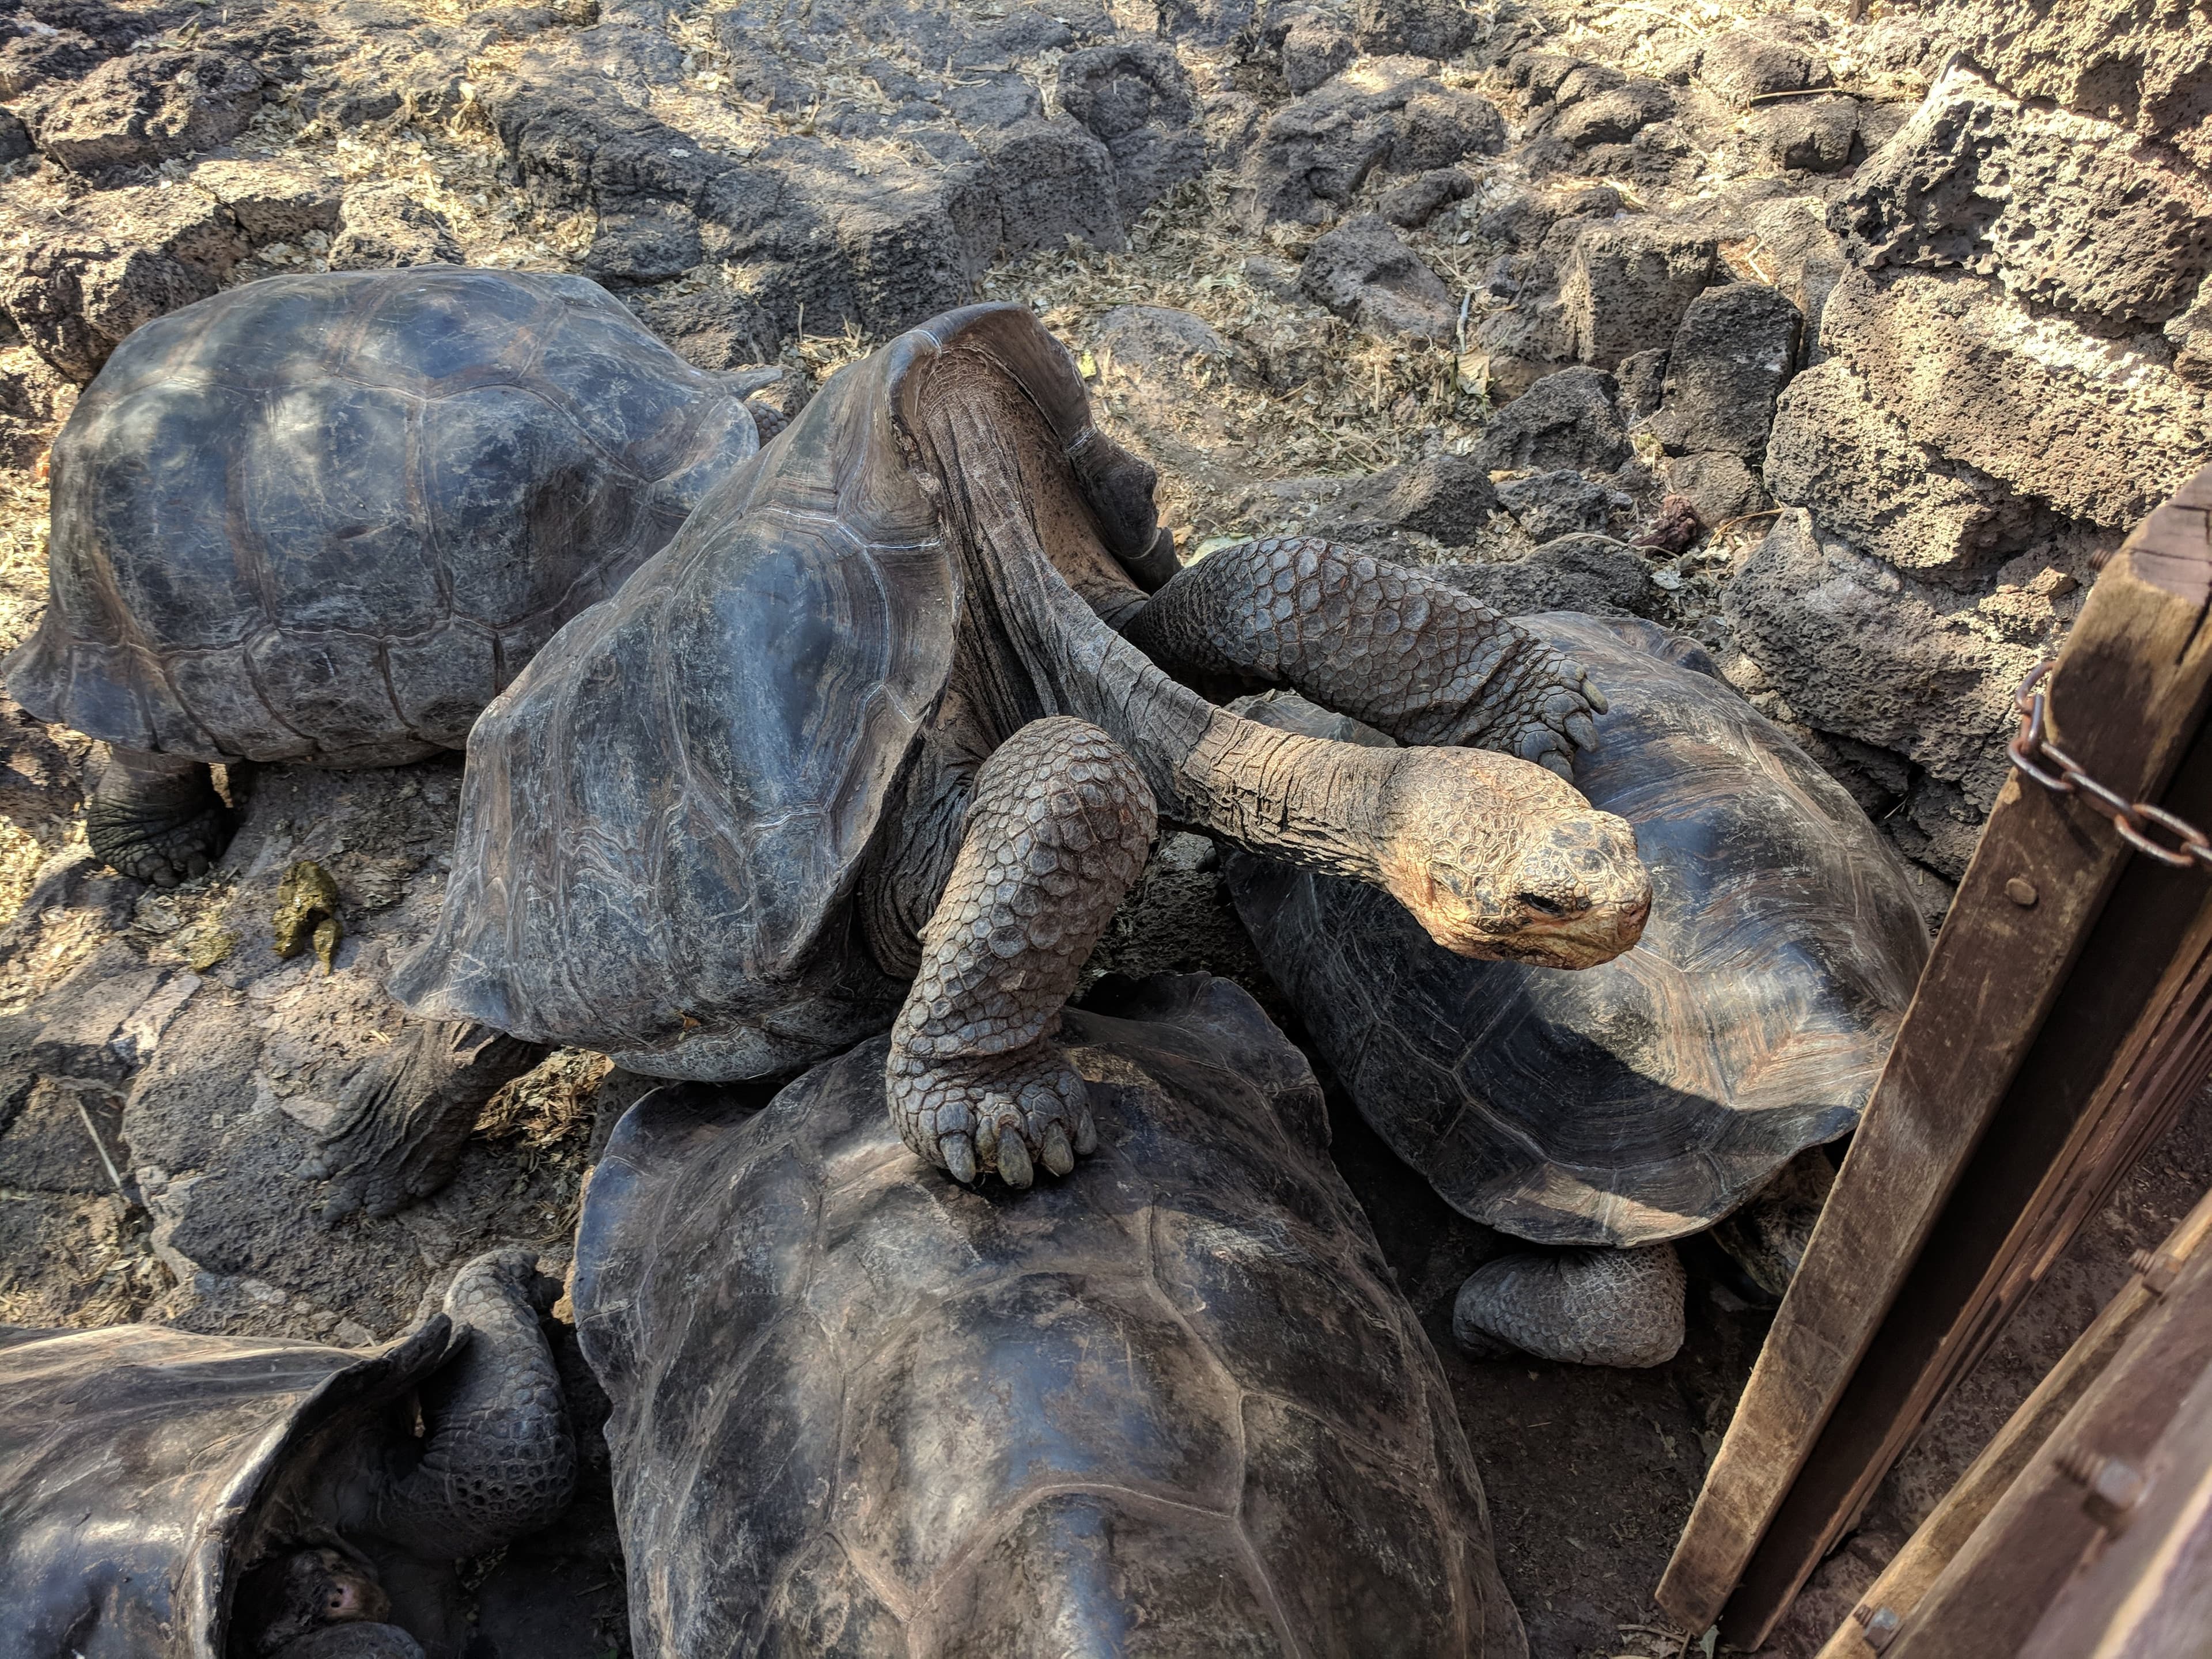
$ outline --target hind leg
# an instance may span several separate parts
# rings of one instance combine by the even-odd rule
[[[321,1213],[326,1225],[363,1208],[373,1216],[387,1215],[441,1188],[449,1181],[479,1113],[499,1088],[543,1059],[545,1050],[475,1023],[413,1021],[388,1051],[357,1075],[345,1091],[339,1121],[301,1174],[310,1178],[329,1177],[334,1188]]]
[[[454,1560],[479,1555],[550,1523],[568,1505],[575,1484],[576,1443],[556,1364],[538,1320],[559,1294],[559,1285],[539,1275],[531,1252],[510,1247],[481,1255],[465,1266],[446,1294],[444,1311],[469,1336],[456,1355],[420,1392],[428,1431],[419,1463],[374,1496],[369,1529],[425,1561]]]
[[[1685,1332],[1686,1276],[1671,1243],[1634,1248],[1578,1249],[1508,1255],[1486,1264],[1463,1283],[1454,1306],[1453,1326],[1455,1340],[1473,1352],[1507,1346],[1552,1360],[1635,1369],[1663,1364],[1679,1350]]]
[[[166,888],[206,872],[228,842],[231,830],[229,813],[213,787],[210,768],[204,763],[119,747],[112,747],[87,810],[87,835],[92,853],[119,873]]]

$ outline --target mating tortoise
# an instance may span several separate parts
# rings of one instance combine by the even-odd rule
[[[1114,1014],[1071,1011],[1065,1039],[1094,1103],[1101,1150],[1067,1180],[1018,1199],[959,1188],[911,1157],[884,1117],[882,1039],[814,1069],[749,1117],[740,1091],[685,1084],[648,1095],[623,1118],[589,1182],[572,1286],[581,1346],[612,1401],[607,1429],[637,1651],[679,1659],[743,1652],[886,1659],[960,1655],[1356,1656],[1510,1659],[1526,1648],[1493,1561],[1486,1506],[1437,1361],[1327,1154],[1327,1117],[1310,1067],[1239,988],[1196,975],[1124,986]]]
[[[599,286],[580,278],[428,266],[392,271],[273,276],[232,289],[157,319],[129,335],[82,396],[52,448],[49,605],[38,632],[4,666],[9,692],[27,711],[112,745],[86,819],[90,849],[120,872],[166,884],[207,868],[228,832],[207,764],[252,760],[380,767],[461,747],[473,719],[568,617],[606,595],[672,535],[708,484],[759,447],[741,377],[706,374],[675,356]]]
[[[1505,1232],[1565,1251],[1507,1256],[1480,1269],[1462,1291],[1455,1325],[1471,1344],[1497,1338],[1548,1357],[1616,1364],[1659,1364],[1682,1339],[1684,1279],[1669,1241],[1708,1227],[1747,1203],[1796,1155],[1852,1129],[1912,991],[1928,945],[1902,863],[1849,796],[1787,737],[1728,687],[1700,647],[1647,623],[1556,614],[1522,619],[1529,630],[1587,664],[1613,695],[1597,748],[1577,759],[1576,781],[1592,803],[1631,823],[1655,893],[1650,922],[1633,950],[1577,975],[1463,959],[1438,950],[1369,889],[1255,859],[1232,859],[1228,878],[1236,906],[1268,966],[1364,1117],[1458,1211]],[[1747,1216],[1786,1255],[1824,1188],[1822,1164],[1781,1182],[1795,1211]],[[1257,711],[1304,731],[1342,734],[1347,723],[1308,707]]]
[[[21,1659],[458,1659],[465,1635],[453,1617],[454,1562],[496,1549],[555,1519],[574,1487],[575,1449],[557,1376],[532,1304],[551,1292],[524,1252],[482,1255],[460,1271],[437,1315],[374,1355],[287,1340],[214,1338],[151,1325],[52,1333],[0,1327],[0,1652]]]
[[[758,457],[715,485],[671,546],[557,635],[471,733],[454,865],[437,934],[392,981],[416,1014],[611,1052],[625,1068],[676,1079],[733,1079],[784,1073],[891,1025],[888,1102],[910,1146],[965,1182],[985,1170],[1026,1186],[1037,1163],[1064,1175],[1091,1139],[1082,1085],[1049,1038],[1085,959],[1139,869],[1159,817],[1383,888],[1448,949],[1580,966],[1632,943],[1649,899],[1627,829],[1529,758],[1565,766],[1599,700],[1574,662],[1443,584],[1319,541],[1265,542],[1218,552],[1148,596],[1130,574],[1160,557],[1151,471],[1097,432],[1071,359],[1025,307],[987,305],[945,315],[840,373]],[[1382,751],[1278,732],[1218,708],[1163,669],[1218,691],[1288,684],[1419,744],[1488,744],[1529,760],[1448,746]]]

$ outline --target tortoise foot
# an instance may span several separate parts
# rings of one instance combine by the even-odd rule
[[[331,1182],[320,1217],[326,1226],[362,1210],[374,1217],[387,1216],[440,1190],[450,1181],[480,1110],[499,1088],[541,1059],[544,1050],[475,1024],[427,1022],[416,1025],[348,1084],[337,1123],[299,1174]]]
[[[118,750],[112,754],[87,808],[87,836],[91,852],[118,873],[161,887],[171,887],[210,871],[231,836],[231,818],[204,765]]]
[[[1684,1336],[1686,1278],[1672,1245],[1663,1243],[1631,1249],[1596,1249],[1512,1255],[1490,1262],[1464,1281],[1455,1304],[1453,1326],[1455,1340],[1473,1352],[1495,1352],[1500,1345],[1553,1361],[1638,1369],[1663,1364],[1678,1352]]]
[[[1057,1048],[1046,1042],[1011,1054],[929,1060],[894,1049],[886,1070],[887,1104],[901,1135],[914,1151],[964,1184],[973,1184],[985,1170],[994,1170],[1009,1187],[1028,1188],[1039,1167],[1060,1176],[1072,1171],[1077,1154],[1095,1151],[1097,1137],[1085,1082]]]

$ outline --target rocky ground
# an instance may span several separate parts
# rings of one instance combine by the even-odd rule
[[[1794,9],[1755,0],[562,0],[557,4],[14,0],[0,36],[0,646],[21,640],[43,605],[45,447],[114,343],[148,319],[264,273],[452,261],[586,273],[703,368],[781,363],[787,401],[906,325],[980,295],[1030,302],[1074,349],[1109,428],[1160,465],[1164,512],[1188,556],[1251,532],[1315,529],[1429,566],[1508,610],[1627,611],[1698,635],[1753,702],[1799,735],[1912,859],[1936,920],[1999,786],[2012,687],[2062,637],[2102,554],[2203,456],[2211,242],[2202,38],[2113,1],[2045,11],[1960,0]],[[391,1335],[454,1263],[493,1241],[525,1242],[559,1267],[592,1150],[640,1085],[589,1055],[562,1054],[494,1101],[450,1189],[385,1221],[332,1215],[301,1164],[353,1073],[397,1028],[380,976],[435,913],[459,780],[454,762],[351,775],[272,768],[228,780],[244,828],[213,877],[165,895],[106,874],[84,856],[81,809],[90,745],[0,707],[0,1318],[78,1326],[136,1318],[362,1343]],[[1537,1654],[1677,1653],[1647,1596],[1756,1349],[1765,1319],[1717,1258],[1701,1264],[1684,1356],[1651,1373],[1576,1372],[1449,1355],[1449,1294],[1496,1241],[1446,1212],[1343,1112],[1338,1152],[1451,1366]],[[2212,1115],[2199,1109],[2140,1169],[1896,1476],[1773,1650],[1802,1653],[2124,1273],[2212,1176]],[[1210,846],[1170,837],[1101,950],[1099,969],[1212,967],[1279,1004],[1222,898]],[[275,954],[270,918],[284,868],[309,857],[337,879],[348,934],[332,971]],[[592,1613],[619,1640],[610,1577]]]

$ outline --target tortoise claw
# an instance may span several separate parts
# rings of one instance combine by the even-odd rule
[[[893,1124],[910,1148],[963,1184],[974,1184],[981,1171],[994,1170],[1009,1188],[1031,1186],[1039,1164],[1054,1175],[1068,1174],[1076,1162],[1076,1147],[1086,1138],[1095,1146],[1096,1130],[1087,1125],[1085,1085],[1054,1045],[1042,1041],[1029,1050],[1006,1054],[963,1057],[909,1056],[895,1050],[886,1063],[887,1103]]]
[[[1531,726],[1519,744],[1519,757],[1546,767],[1571,781],[1572,778],[1571,759],[1559,734],[1547,726]]]
[[[1079,1156],[1087,1156],[1096,1152],[1098,1145],[1098,1136],[1094,1117],[1086,1109],[1079,1115],[1073,1141],[1073,1150]]]
[[[1598,688],[1585,677],[1581,683],[1580,689],[1583,697],[1594,713],[1601,715],[1609,712],[1609,702]]]
[[[1580,748],[1592,750],[1597,746],[1598,738],[1594,721],[1589,714],[1578,713],[1570,715],[1564,723],[1565,735]]]
[[[1062,1127],[1055,1121],[1048,1127],[1042,1138],[1039,1158],[1045,1169],[1056,1176],[1065,1176],[1074,1169],[1076,1155]]]
[[[1027,1147],[1018,1132],[1008,1132],[1000,1135],[996,1150],[997,1170],[1001,1179],[1010,1187],[1022,1189],[1030,1187],[1034,1181],[1034,1170]]]

